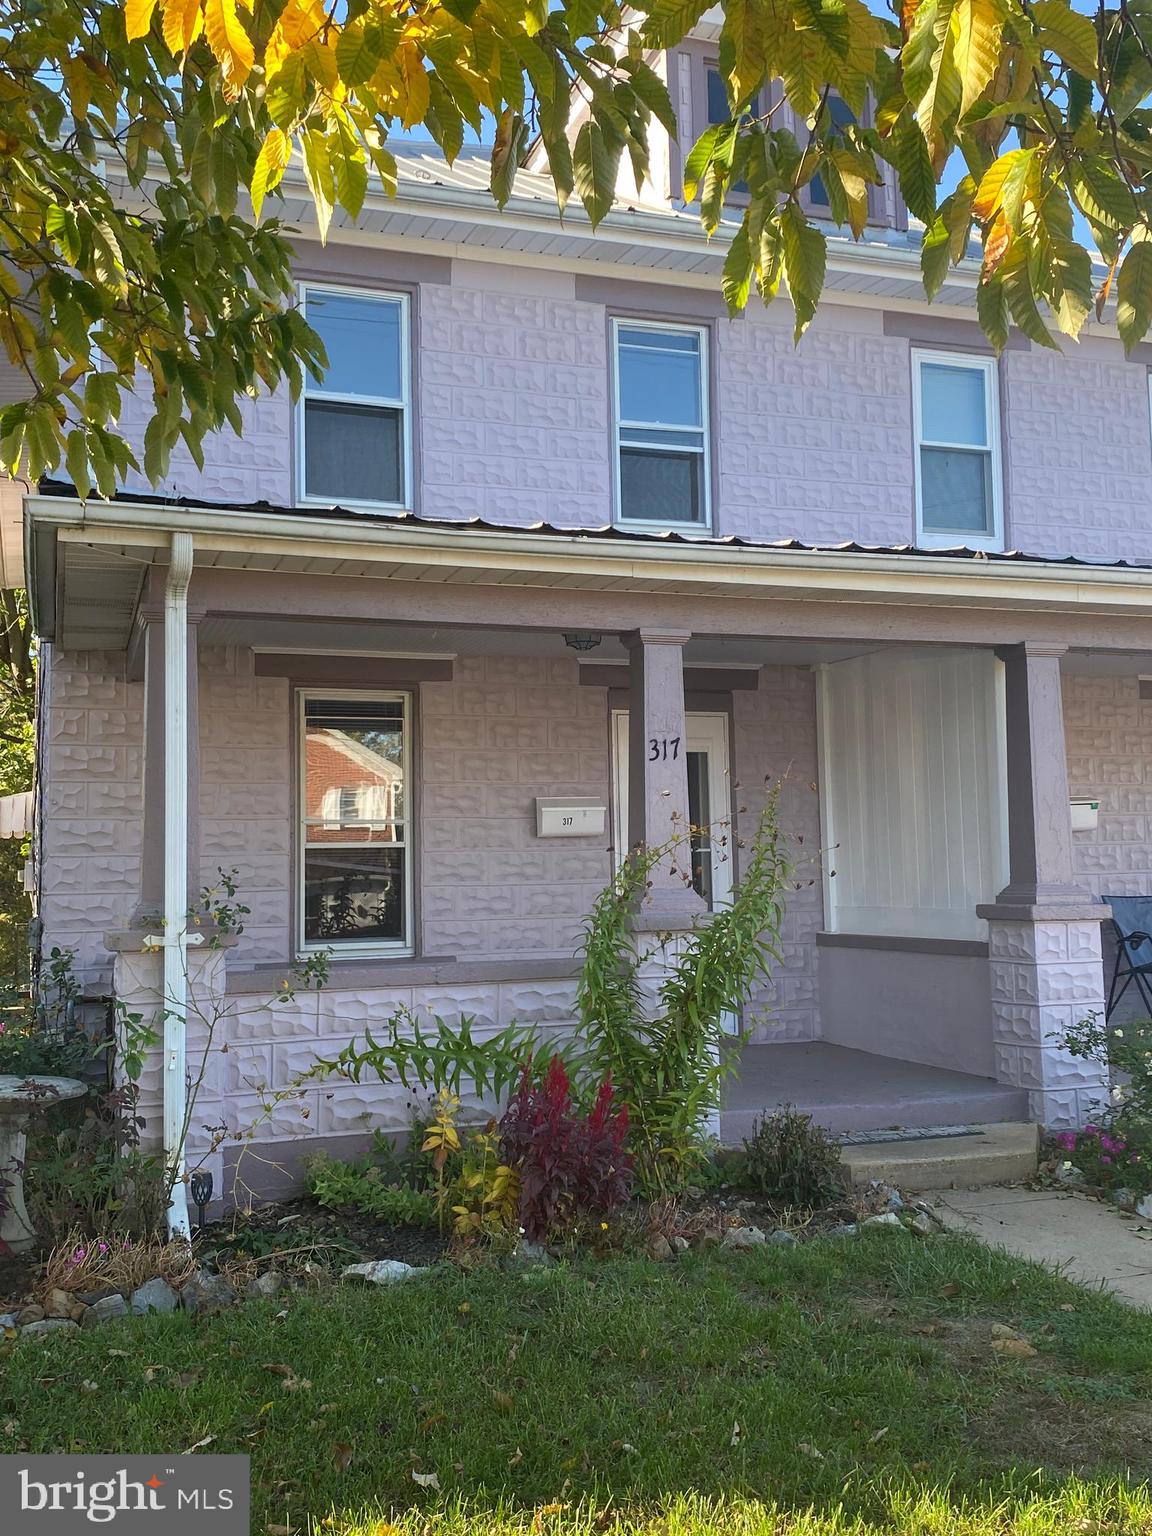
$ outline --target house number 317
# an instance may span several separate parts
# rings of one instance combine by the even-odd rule
[[[681,738],[658,738],[654,737],[649,739],[649,748],[648,761],[676,761],[680,752]]]

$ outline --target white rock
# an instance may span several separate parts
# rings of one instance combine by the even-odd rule
[[[72,1320],[55,1318],[46,1318],[25,1325],[21,1330],[21,1337],[43,1337],[53,1333],[75,1334],[79,1332],[79,1325]]]
[[[130,1300],[130,1308],[133,1315],[144,1315],[151,1312],[167,1313],[176,1310],[179,1303],[179,1294],[161,1277],[157,1276],[137,1288],[132,1294]]]
[[[830,1238],[853,1238],[857,1236],[858,1228],[856,1223],[840,1223],[828,1229],[823,1236]]]
[[[903,1225],[898,1215],[892,1211],[881,1214],[872,1215],[865,1218],[860,1225],[865,1228],[873,1229],[878,1228],[888,1230],[901,1229]]]
[[[744,1250],[764,1245],[767,1241],[766,1234],[759,1228],[753,1225],[731,1228],[725,1234],[722,1240],[722,1246],[729,1249]]]
[[[359,1280],[376,1285],[387,1286],[405,1282],[423,1273],[419,1268],[394,1260],[380,1260],[359,1263],[344,1268],[341,1275],[342,1280]]]
[[[767,1240],[769,1244],[780,1246],[796,1246],[799,1241],[793,1233],[785,1229],[776,1229],[769,1236]]]
[[[87,1327],[95,1326],[127,1316],[129,1312],[128,1304],[121,1295],[116,1294],[103,1298],[89,1306],[82,1319],[82,1326]]]
[[[1135,1206],[1135,1211],[1138,1216],[1147,1219],[1152,1219],[1152,1195],[1144,1195],[1138,1201]]]

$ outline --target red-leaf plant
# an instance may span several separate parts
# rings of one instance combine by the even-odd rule
[[[589,1217],[602,1217],[626,1201],[632,1188],[632,1159],[624,1149],[628,1128],[627,1108],[617,1104],[610,1074],[603,1079],[591,1110],[584,1114],[573,1102],[568,1074],[560,1057],[553,1056],[542,1082],[535,1082],[527,1067],[500,1123],[501,1159],[520,1171],[520,1223],[528,1240],[540,1243],[564,1234]]]

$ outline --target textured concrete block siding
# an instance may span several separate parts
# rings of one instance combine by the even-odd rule
[[[1087,559],[1152,559],[1152,525],[1147,510],[1152,500],[1152,442],[1150,432],[1148,371],[1144,364],[1125,362],[1118,344],[1090,337],[1076,346],[1067,345],[1062,355],[1038,348],[1003,354],[1008,534],[1010,547],[1060,555],[1071,552]]]
[[[732,761],[737,837],[747,839],[754,829],[768,784],[782,778],[780,821],[790,839],[790,851],[796,863],[794,889],[789,892],[781,948],[782,959],[771,986],[758,992],[747,1008],[744,1020],[747,1037],[755,1041],[809,1041],[820,1037],[816,936],[823,924],[817,767],[815,673],[801,667],[769,666],[761,669],[759,690],[734,692]]]
[[[1140,700],[1138,676],[1085,676],[1063,675],[1064,712],[1071,795],[1078,798],[1096,798],[1100,803],[1097,829],[1073,833],[1073,853],[1080,882],[1097,895],[1152,895],[1152,701]],[[1144,1018],[1147,1012],[1133,986],[1121,1003],[1117,1018]],[[1115,948],[1110,928],[1103,931],[1104,969],[1106,981],[1112,978]]]
[[[419,260],[411,259],[415,286],[415,484],[418,509],[431,516],[601,526],[612,516],[608,306],[577,300],[573,274],[461,260],[451,262],[451,282],[420,283]],[[822,542],[906,543],[915,538],[910,340],[884,334],[883,311],[828,303],[797,350],[791,340],[791,312],[784,303],[711,323],[716,389],[714,496],[718,533]],[[1005,352],[1001,365],[1007,546],[1034,552],[1104,559],[1152,557],[1152,531],[1144,512],[1152,497],[1152,467],[1146,367],[1124,361],[1118,344],[1092,337],[1061,355],[1035,348]],[[164,492],[240,502],[293,502],[293,411],[285,391],[244,404],[245,437],[223,433],[206,445],[206,468],[199,472],[183,449],[174,455]],[[647,281],[636,299],[623,278],[614,312],[673,317],[693,311],[693,291],[671,288],[661,303]],[[129,404],[124,421],[130,437],[141,443],[148,409],[144,400]],[[380,260],[395,273],[397,254],[383,252]]]
[[[253,654],[243,647],[200,650],[200,884],[208,887],[218,882],[218,869],[237,869],[238,899],[251,909],[235,948],[229,952],[229,965],[239,968],[265,962],[285,963],[290,953],[291,876],[294,788],[292,699],[287,679],[253,676]]]
[[[465,958],[572,957],[580,940],[582,919],[611,872],[610,831],[600,838],[538,839],[535,830],[535,796],[591,796],[610,804],[607,690],[578,685],[578,661],[488,657],[457,660],[452,683],[425,683],[420,687],[421,865],[423,952]]]
[[[143,809],[142,684],[126,682],[123,653],[68,653],[46,645],[41,654],[43,673],[42,843],[41,848],[43,887],[41,906],[46,952],[54,945],[75,950],[78,970],[85,981],[104,985],[111,976],[111,958],[103,943],[104,932],[125,926],[138,900]]]
[[[240,404],[244,430],[241,438],[228,429],[211,437],[204,444],[205,466],[200,471],[182,443],[174,450],[168,472],[156,490],[157,494],[246,504],[263,499],[275,505],[292,505],[294,498],[292,409],[286,388]],[[151,397],[145,385],[145,394],[127,397],[119,426],[134,448],[142,465],[144,431],[151,414]],[[126,489],[147,493],[154,490],[142,474],[130,471],[124,480]]]
[[[808,542],[905,543],[913,540],[914,506],[912,455],[910,343],[905,339],[884,337],[881,311],[828,307],[797,349],[793,344],[791,309],[779,304],[766,310],[752,305],[743,320],[717,320],[715,331],[719,452],[716,482],[720,533],[768,539],[795,537]]]
[[[1137,676],[1063,676],[1064,711],[1071,795],[1078,798],[1099,798],[1098,828],[1073,834],[1075,867],[1082,882],[1096,894],[1152,895],[1152,700],[1141,701]]]
[[[420,460],[417,470],[421,511],[440,517],[478,517],[524,525],[544,520],[571,526],[597,526],[610,520],[609,439],[609,376],[607,324],[603,307],[575,301],[573,276],[547,273],[529,283],[518,270],[455,262],[452,284],[423,286],[419,298]]]

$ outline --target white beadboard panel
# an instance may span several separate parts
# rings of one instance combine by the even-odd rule
[[[987,925],[975,915],[976,904],[991,900],[1007,881],[1006,796],[1003,739],[1002,666],[989,651],[956,651],[930,653],[887,652],[829,665],[822,670],[822,775],[825,787],[830,929],[841,932],[948,938],[985,938]]]

